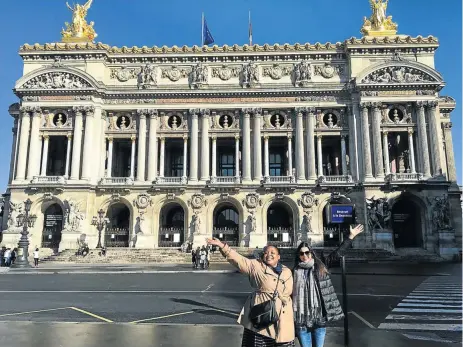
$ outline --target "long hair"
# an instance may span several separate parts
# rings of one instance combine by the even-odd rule
[[[315,263],[314,266],[316,271],[317,269],[318,273],[319,278],[329,273],[327,267],[315,253],[310,245],[306,242],[305,242],[300,243],[300,244],[296,250],[294,264],[293,271],[297,267],[300,262],[300,259],[299,254],[301,249],[305,247],[309,249],[311,253]]]

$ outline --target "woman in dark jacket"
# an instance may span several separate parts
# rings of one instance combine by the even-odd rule
[[[327,256],[324,263],[317,257],[308,243],[304,242],[300,244],[297,250],[295,265],[293,272],[294,283],[293,288],[293,305],[296,335],[300,343],[301,347],[323,347],[326,331],[326,323],[342,319],[344,316],[340,303],[337,298],[336,294],[329,275],[328,269],[333,261],[338,257],[342,256],[345,251],[350,247],[353,239],[364,230],[363,224],[355,227],[351,227],[349,236],[337,249]]]

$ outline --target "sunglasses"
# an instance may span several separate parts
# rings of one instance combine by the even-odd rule
[[[300,257],[301,256],[305,256],[304,255],[308,256],[312,253],[309,251],[305,251],[307,252],[299,252]]]

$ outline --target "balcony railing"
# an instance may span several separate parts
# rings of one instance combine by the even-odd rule
[[[99,183],[101,185],[133,185],[134,183],[133,179],[129,177],[105,177],[101,179]]]
[[[239,245],[239,232],[238,227],[234,228],[230,227],[213,227],[213,237],[217,238],[231,246],[235,246],[235,247]]]
[[[34,176],[31,182],[33,184],[65,184],[67,180],[66,179],[64,176]]]
[[[187,178],[183,176],[184,177],[157,177],[155,181],[155,184],[167,184],[172,185],[170,184],[178,185],[187,184]]]
[[[387,176],[386,179],[388,181],[400,182],[401,181],[419,181],[423,179],[423,174],[419,173],[392,173]]]
[[[238,232],[238,228],[220,227],[214,227],[213,230],[213,234],[226,234],[230,235],[237,234]]]
[[[240,184],[241,182],[241,181],[240,177],[234,176],[218,176],[216,177],[211,177],[210,182],[212,184]]]
[[[293,176],[266,176],[264,179],[264,184],[282,184],[295,183],[295,177]]]
[[[184,241],[184,230],[183,228],[175,227],[162,227],[160,228],[159,237],[159,247],[170,247],[177,248],[181,247],[181,246]]]
[[[294,234],[293,236],[292,228],[284,227],[270,227],[268,228],[267,237],[267,244],[279,247],[292,247],[293,245],[293,240]]]
[[[352,176],[350,175],[335,175],[333,176],[319,176],[318,181],[318,183],[324,183],[337,184],[342,183],[340,184],[347,183],[352,183],[353,181]]]

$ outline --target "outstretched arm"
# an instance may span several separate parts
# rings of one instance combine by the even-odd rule
[[[336,249],[332,252],[326,257],[325,264],[327,268],[331,267],[331,264],[339,257],[343,256],[346,251],[350,246],[352,243],[352,241],[356,236],[364,231],[364,226],[360,224],[354,227],[350,226],[350,233],[348,238],[344,240],[342,244]]]
[[[221,254],[226,258],[229,263],[238,268],[240,272],[249,275],[252,271],[253,265],[253,261],[239,254],[229,246],[226,244],[222,243],[219,239],[215,238],[210,239],[207,237],[206,241],[208,245],[214,245],[219,247]]]
[[[67,7],[72,11],[74,11],[74,10],[68,3],[67,1],[66,3]]]
[[[91,7],[93,0],[88,0],[86,4],[83,5],[84,10],[87,11],[89,11],[87,10]]]

